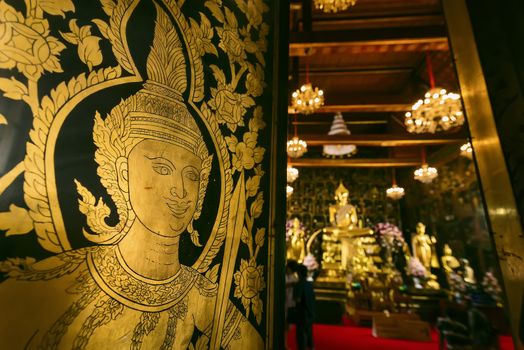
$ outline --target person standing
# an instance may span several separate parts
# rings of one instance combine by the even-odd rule
[[[299,265],[297,269],[298,281],[294,288],[294,295],[296,315],[296,334],[298,350],[314,350],[313,341],[313,334],[312,330],[315,313],[315,297],[312,282],[307,280],[307,276],[308,272],[307,267],[303,265]]]

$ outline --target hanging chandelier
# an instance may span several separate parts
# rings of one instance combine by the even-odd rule
[[[292,186],[288,185],[287,184],[286,191],[286,198],[288,198],[293,194],[294,190]]]
[[[317,87],[313,87],[309,80],[309,56],[306,56],[306,83],[304,84],[292,94],[292,106],[296,113],[306,114],[310,114],[314,112],[321,107],[324,103],[324,92]]]
[[[299,173],[298,169],[295,168],[290,165],[288,165],[287,168],[287,183],[293,183],[298,177]]]
[[[397,186],[395,173],[395,169],[392,169],[392,187],[388,188],[386,191],[386,195],[387,197],[392,199],[393,200],[398,200],[402,198],[404,196],[405,192],[404,188]]]
[[[287,153],[290,158],[298,158],[302,156],[303,154],[307,152],[307,143],[303,140],[300,139],[297,134],[297,117],[295,113],[294,120],[294,135],[292,139],[287,142]]]
[[[395,184],[394,185],[386,190],[386,196],[394,200],[398,200],[402,198],[403,197],[405,193],[404,188],[400,187]]]
[[[294,158],[298,158],[302,156],[303,154],[307,152],[307,143],[296,136],[295,135],[292,139],[287,142],[287,153],[289,157]]]
[[[425,94],[423,99],[420,99],[413,105],[411,110],[405,114],[405,125],[408,132],[413,133],[433,133],[441,131],[445,131],[463,125],[465,121],[459,94],[447,92],[445,89],[435,87],[435,83],[429,53],[426,52],[426,60],[431,89]]]
[[[339,11],[343,11],[356,4],[356,0],[314,0],[315,8],[321,10],[326,13],[336,13]]]
[[[422,152],[422,163],[421,167],[414,171],[414,179],[421,182],[425,184],[429,184],[430,183],[438,176],[438,172],[436,168],[432,167],[431,167],[427,164],[426,155],[426,151],[425,147],[422,147],[421,154]]]
[[[339,145],[334,144],[332,145],[323,145],[323,151],[324,155],[328,157],[337,157],[350,156],[356,152],[357,148],[355,145]],[[350,135],[351,133],[347,127],[342,115],[339,111],[335,116],[330,130],[327,135]]]
[[[429,167],[428,164],[422,164],[422,166],[414,172],[414,179],[419,181],[425,184],[429,184],[430,183],[438,176],[438,172],[436,168],[432,167]]]
[[[470,142],[466,142],[468,143],[462,145],[460,148],[460,155],[470,159],[474,158],[473,157],[473,150],[472,146]]]

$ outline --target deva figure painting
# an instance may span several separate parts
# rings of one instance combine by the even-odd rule
[[[264,147],[258,146],[258,135],[264,127],[262,111],[254,99],[263,95],[265,41],[268,31],[262,22],[268,7],[261,1],[231,0],[230,9],[217,0],[202,2],[202,11],[186,15],[183,8],[190,2],[170,0],[102,0],[98,5],[108,18],[92,20],[96,27],[75,20],[75,4],[72,0],[26,1],[26,8],[16,8],[0,0],[1,24],[13,37],[26,35],[20,28],[37,23],[50,27],[46,15],[61,15],[69,21],[70,33],[60,32],[67,45],[46,31],[41,34],[50,48],[47,59],[54,59],[55,69],[44,65],[20,71],[27,79],[27,97],[22,100],[32,109],[34,117],[25,159],[6,176],[0,175],[0,188],[7,187],[15,176],[24,176],[23,197],[27,206],[10,212],[0,212],[0,228],[17,236],[33,234],[40,245],[53,255],[38,261],[9,259],[0,262],[0,271],[8,276],[0,285],[0,349],[262,349],[265,345],[260,331],[264,312],[265,262],[260,253],[265,251],[262,184]],[[56,155],[57,139],[71,112],[80,109],[84,100],[98,98],[115,87],[130,85],[138,86],[105,111],[92,111],[93,162],[101,190],[93,190],[93,182],[84,182],[80,173],[68,184],[75,188],[76,208],[63,208]],[[49,95],[41,98],[33,87],[46,74],[63,71],[60,52],[77,47],[78,58],[89,70],[55,86]],[[127,27],[145,2],[152,11],[152,40],[142,46],[143,68],[133,58],[139,44],[128,42]],[[69,232],[64,212],[74,210],[84,219],[82,232]],[[103,68],[100,40],[106,40],[118,65]],[[198,254],[191,265],[183,264],[185,252],[184,238]],[[85,247],[73,247],[69,242],[74,234],[89,242]],[[16,61],[7,51],[0,53],[0,68],[9,68],[3,56]],[[20,43],[6,35],[2,44],[14,48]],[[247,25],[243,28],[235,17],[244,11]],[[215,57],[214,65],[203,59],[209,56]],[[8,228],[10,222],[27,223]],[[51,100],[55,109],[45,106]],[[211,190],[215,197],[207,201]]]

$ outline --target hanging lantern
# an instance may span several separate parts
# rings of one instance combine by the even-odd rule
[[[423,99],[420,99],[413,105],[411,110],[405,114],[405,125],[408,132],[413,133],[433,133],[441,131],[445,131],[463,125],[465,121],[459,94],[447,92],[445,89],[435,87],[435,83],[429,53],[426,53],[426,59],[431,89],[425,94]]]
[[[292,94],[292,106],[294,110],[298,113],[306,114],[310,114],[314,112],[321,107],[324,103],[324,92],[317,87],[313,87],[309,80],[309,56],[306,56],[306,83],[304,84]]]
[[[473,157],[473,150],[472,146],[470,142],[466,142],[468,143],[462,145],[460,148],[460,155],[470,159],[474,158]]]
[[[421,182],[425,184],[429,184],[430,183],[438,176],[438,172],[436,168],[432,167],[431,167],[427,164],[425,147],[422,147],[422,164],[420,168],[414,171],[414,179]]]
[[[337,157],[350,156],[356,152],[357,148],[355,145],[342,145],[323,145],[323,153],[328,157]],[[342,115],[339,111],[335,116],[330,130],[327,135],[350,135],[351,133],[347,127]]]
[[[404,188],[397,186],[395,173],[395,169],[392,169],[392,187],[388,188],[386,191],[386,196],[394,200],[398,200],[402,198],[403,197],[405,193]]]
[[[294,190],[292,186],[288,185],[287,184],[286,191],[286,197],[288,198],[293,194]]]

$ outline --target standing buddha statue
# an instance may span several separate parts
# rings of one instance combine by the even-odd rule
[[[433,248],[436,242],[436,238],[428,236],[425,231],[426,227],[423,223],[419,222],[416,227],[416,233],[412,239],[412,246],[413,254],[423,265],[427,269],[428,273],[432,267],[437,268],[439,267],[438,261]]]
[[[306,254],[305,239],[305,233],[300,224],[301,224],[298,218],[294,218],[292,224],[290,231],[290,237],[286,255],[288,260],[294,260],[298,262],[298,263],[302,263],[304,259]]]

